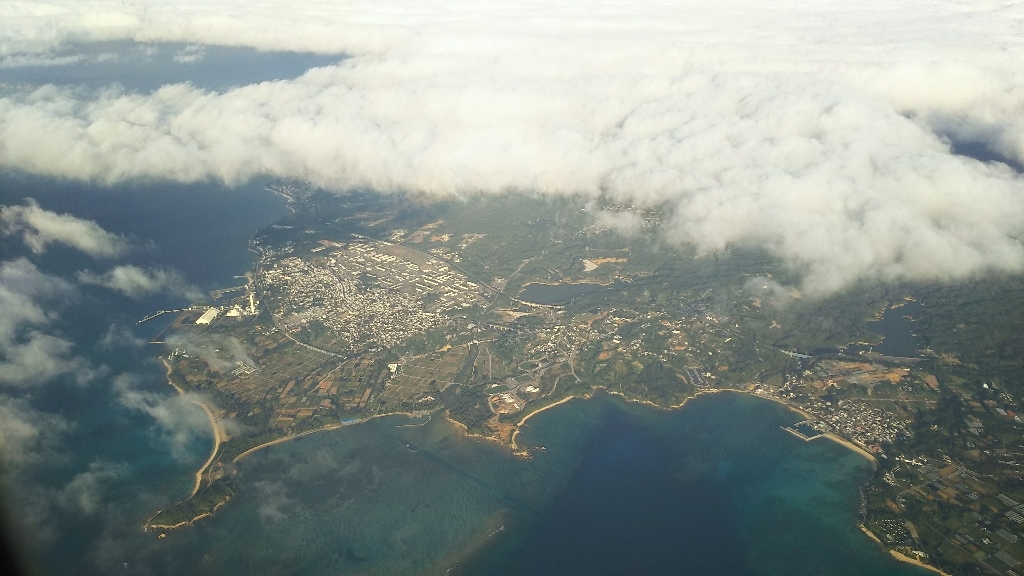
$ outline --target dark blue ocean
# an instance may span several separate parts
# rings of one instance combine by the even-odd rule
[[[187,495],[191,489],[190,477],[209,452],[213,439],[201,411],[195,405],[175,401],[176,393],[168,386],[156,355],[163,350],[146,342],[172,319],[172,314],[140,326],[136,322],[153,311],[189,304],[183,296],[163,293],[133,299],[104,287],[76,284],[75,273],[84,270],[100,273],[121,264],[177,271],[189,283],[202,290],[233,285],[252,265],[255,255],[246,248],[249,235],[286,214],[284,201],[258,184],[231,190],[213,185],[132,184],[107,188],[9,173],[0,175],[0,204],[11,206],[33,198],[41,208],[95,221],[108,231],[124,235],[133,247],[126,256],[115,261],[96,260],[67,247],[51,244],[43,254],[33,254],[14,235],[2,238],[0,261],[26,258],[44,274],[71,282],[75,290],[61,301],[47,302],[50,321],[41,329],[73,344],[66,356],[79,359],[83,370],[13,392],[37,413],[55,417],[58,428],[24,467],[12,462],[16,477],[7,479],[5,512],[19,521],[14,534],[26,537],[19,544],[46,574],[90,573],[119,558],[143,519],[158,508]],[[137,405],[125,405],[129,394]]]

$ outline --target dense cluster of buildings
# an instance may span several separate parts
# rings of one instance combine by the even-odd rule
[[[873,452],[882,452],[882,444],[890,444],[896,441],[899,437],[908,435],[907,422],[892,413],[875,407],[861,400],[854,398],[831,400],[826,397],[807,394],[803,384],[794,376],[789,376],[781,387],[762,385],[755,392],[786,400],[815,417],[815,427],[825,432],[832,432],[851,440]]]
[[[475,304],[480,295],[479,287],[440,260],[404,247],[384,242],[373,241],[340,247],[328,255],[307,259],[291,256],[279,260],[263,272],[264,283],[274,288],[280,301],[275,307],[275,317],[286,328],[297,329],[315,319],[353,346],[371,342],[388,347],[400,344],[411,336],[446,325],[451,321],[443,312]]]

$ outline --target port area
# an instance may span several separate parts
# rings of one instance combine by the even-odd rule
[[[810,420],[806,420],[801,422],[787,426],[781,426],[782,429],[805,441],[809,441],[823,436],[822,432],[814,427],[814,422]]]

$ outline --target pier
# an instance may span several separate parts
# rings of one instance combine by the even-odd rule
[[[242,285],[238,286],[221,289],[213,290],[212,289],[209,293],[211,297],[215,300],[220,299],[224,294],[241,290],[246,289],[249,285]]]
[[[174,309],[160,310],[149,315],[138,321],[137,324],[141,324],[167,313],[173,313],[182,312],[194,309],[195,307],[191,306],[189,307]]]

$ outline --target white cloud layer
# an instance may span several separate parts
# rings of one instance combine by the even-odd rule
[[[128,249],[128,242],[124,237],[110,233],[102,229],[96,222],[78,218],[68,214],[59,214],[42,208],[33,200],[29,199],[24,206],[0,206],[0,231],[7,235],[20,234],[26,245],[35,253],[44,252],[47,246],[53,243],[64,244],[97,258],[109,258],[123,255]]]
[[[268,82],[217,93],[177,84],[146,95],[111,90],[89,95],[52,86],[0,98],[0,165],[41,173],[107,182],[156,177],[187,182],[215,178],[233,185],[264,171],[341,190],[356,187],[443,195],[518,190],[608,198],[670,210],[669,238],[708,250],[739,244],[762,245],[803,272],[806,293],[827,294],[860,279],[958,279],[989,271],[1024,270],[1024,182],[1008,168],[954,155],[949,139],[981,145],[1011,162],[1024,163],[1024,5],[992,0],[866,0],[854,3],[836,0],[596,1],[393,0],[354,2],[259,0],[14,2],[0,6],[0,57],[45,53],[63,42],[126,39],[348,53],[351,58],[293,80]]]
[[[78,280],[84,284],[89,284],[101,286],[117,291],[131,298],[140,298],[163,292],[196,300],[200,299],[204,296],[199,289],[187,283],[183,276],[176,271],[157,268],[153,269],[147,269],[132,265],[119,265],[101,274],[88,271],[82,271],[77,274]]]

